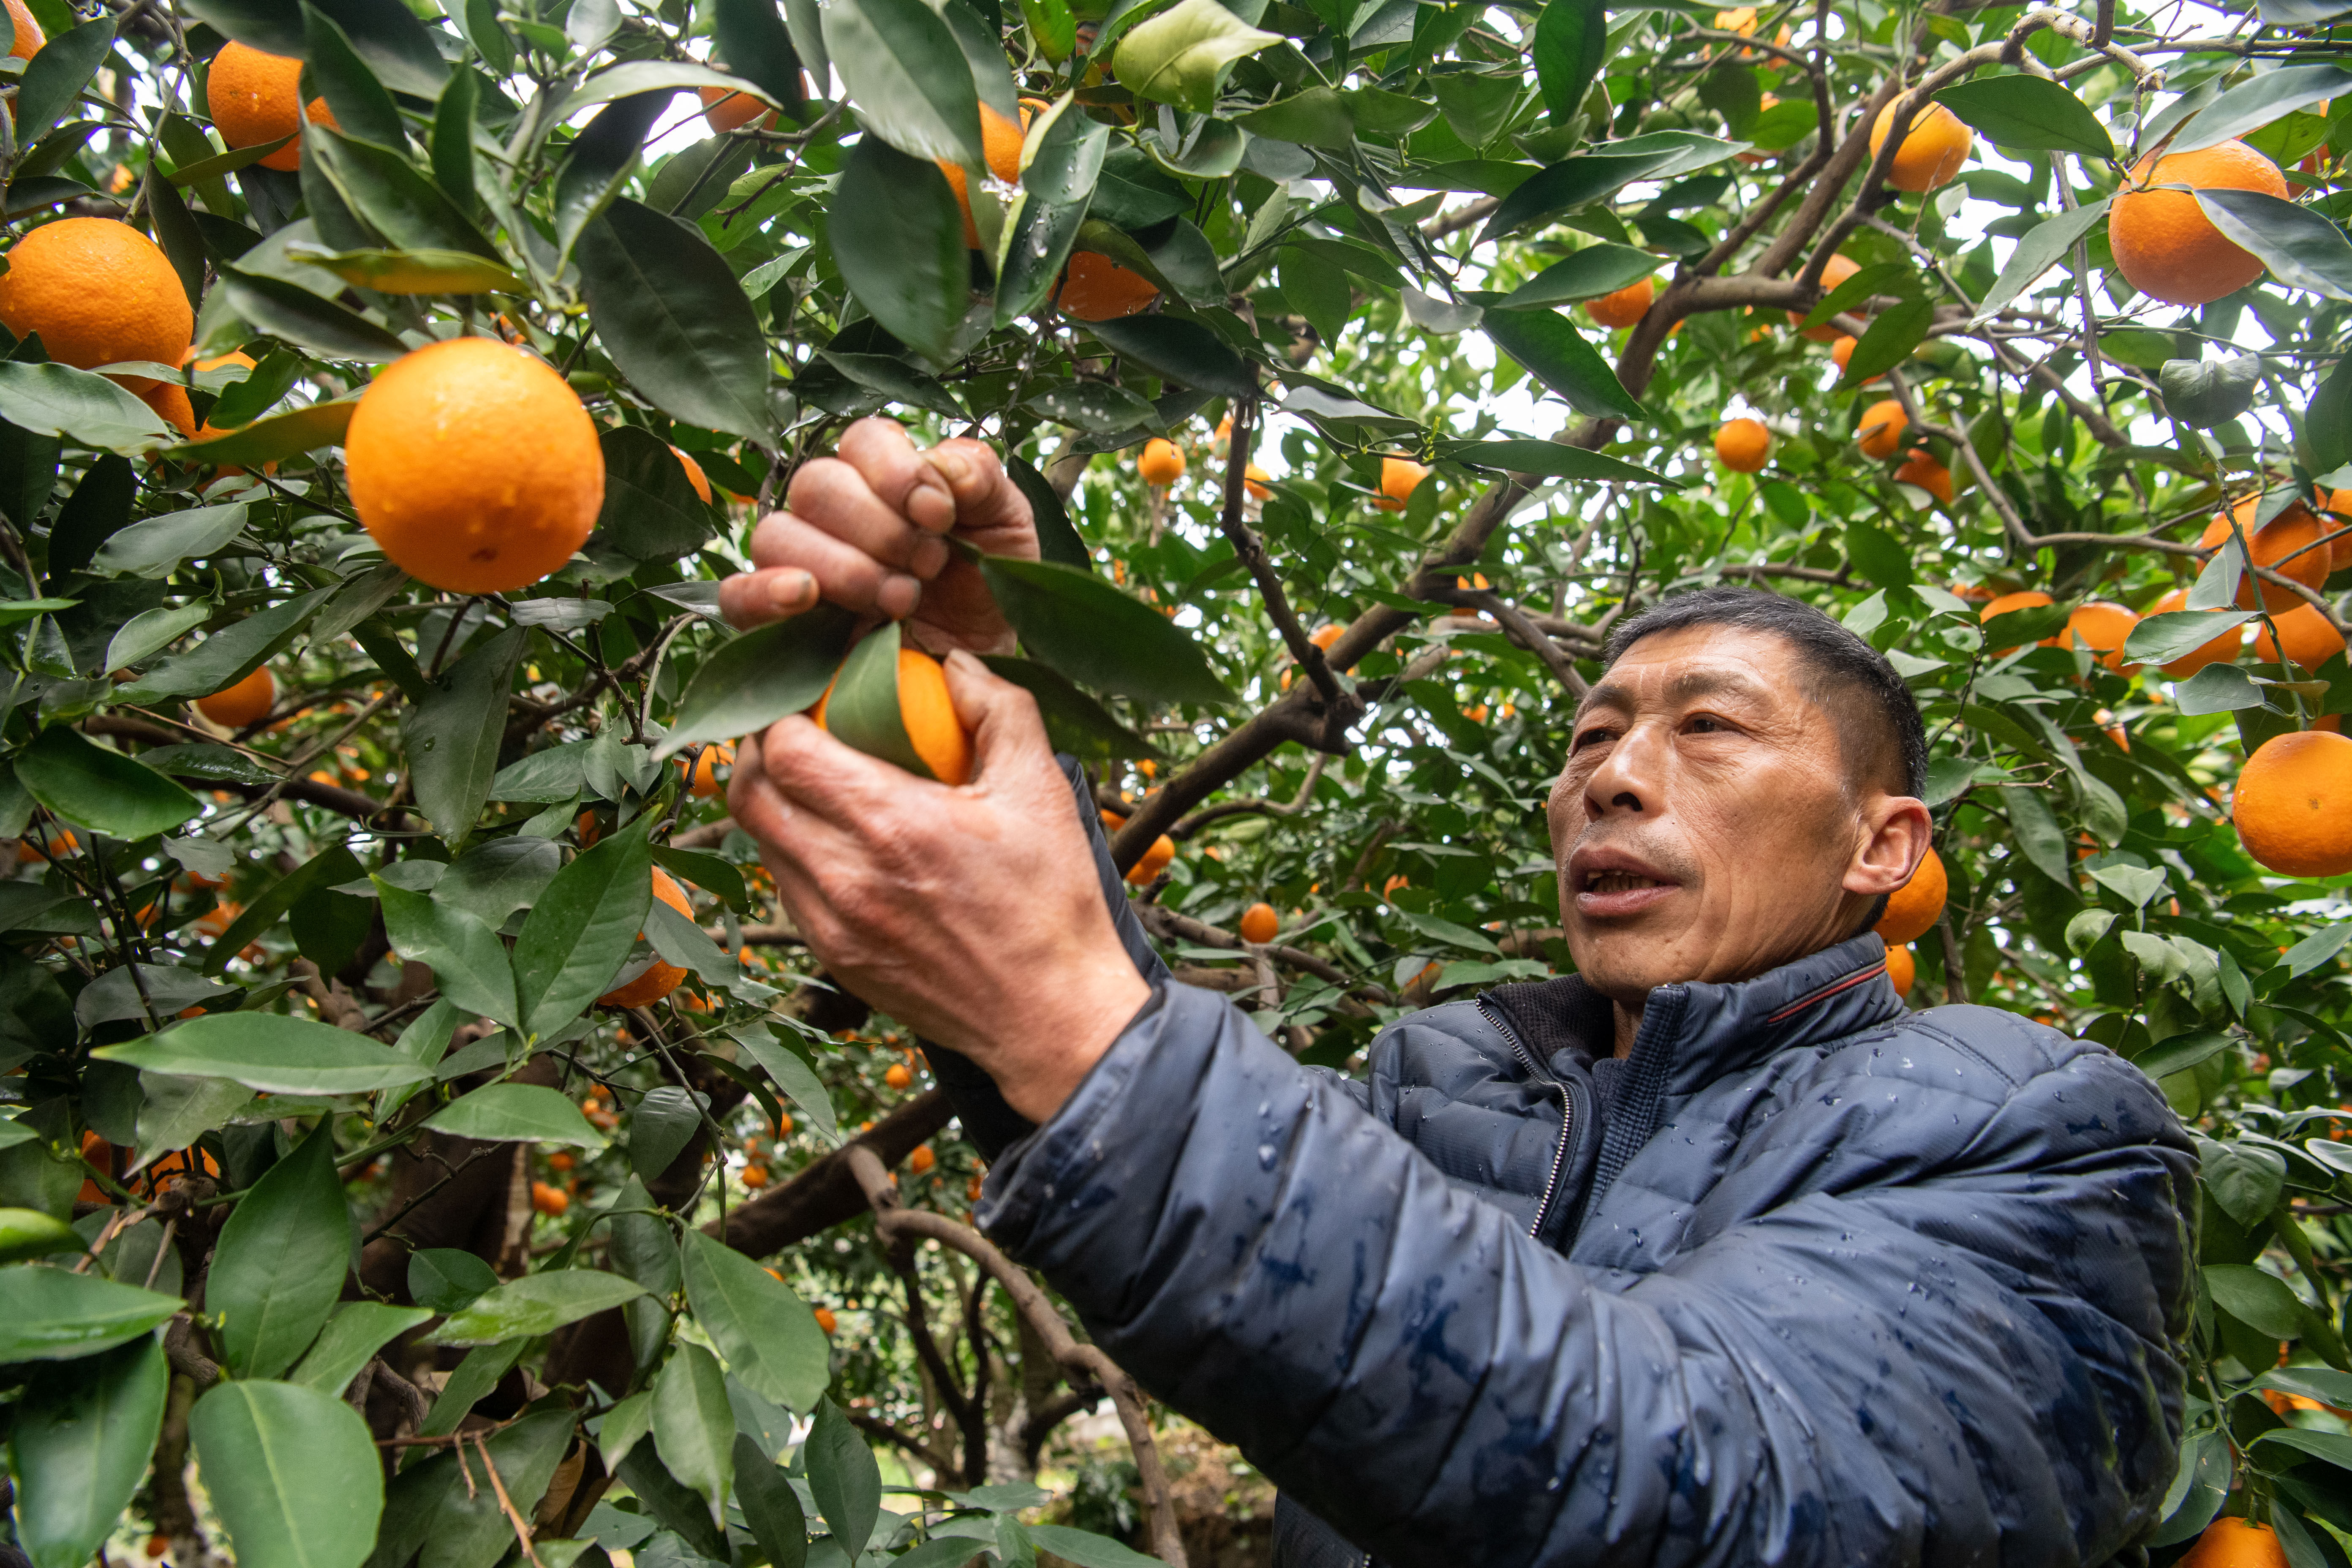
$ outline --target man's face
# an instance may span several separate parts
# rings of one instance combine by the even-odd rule
[[[1790,645],[1774,634],[1703,626],[1644,637],[1624,654],[1579,709],[1568,762],[1548,808],[1567,939],[1580,974],[1611,999],[1636,1006],[1654,986],[1675,981],[1731,981],[1750,977],[1850,935],[1875,895],[1900,886],[1926,847],[1925,813],[1906,799],[1849,784],[1833,719],[1804,693],[1804,673]]]

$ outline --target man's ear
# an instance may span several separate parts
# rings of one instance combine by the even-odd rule
[[[1930,847],[1934,824],[1926,805],[1916,796],[1874,795],[1864,807],[1859,841],[1842,884],[1845,891],[1871,899],[1896,891],[1908,882]]]

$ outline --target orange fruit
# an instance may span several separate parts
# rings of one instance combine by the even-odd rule
[[[669,448],[677,458],[684,471],[690,486],[705,505],[712,504],[713,491],[708,478],[698,462],[685,451],[673,445]]]
[[[829,1308],[819,1306],[814,1310],[814,1317],[822,1332],[829,1337],[836,1331],[837,1321],[835,1314]]]
[[[1339,623],[1335,622],[1318,627],[1310,636],[1309,640],[1318,649],[1328,650],[1344,634],[1346,627]]]
[[[956,716],[941,664],[926,653],[902,646],[898,654],[898,685],[901,721],[914,750],[937,779],[950,785],[961,785],[969,780],[972,761],[971,739]]]
[[[2243,626],[2232,626],[2183,657],[2161,667],[2166,675],[2178,679],[2185,679],[2211,664],[2234,661],[2243,641]],[[2185,610],[2188,593],[2187,588],[2178,588],[2166,595],[2148,609],[2148,616],[2155,616]]]
[[[1385,454],[1381,458],[1381,496],[1373,500],[1372,504],[1381,510],[1396,512],[1404,510],[1412,494],[1430,474],[1430,468],[1407,458]]]
[[[352,502],[364,526],[393,562],[431,586],[458,594],[491,594],[526,586],[560,569],[586,539],[602,507],[604,473],[596,426],[572,390],[547,363],[494,340],[463,336],[412,352],[381,372],[360,400],[345,437],[347,478]]]
[[[1840,254],[1832,256],[1824,266],[1820,284],[1825,294],[1836,289],[1859,270],[1859,264]],[[1835,326],[1825,322],[1821,325],[1804,330],[1802,335],[1813,341],[1832,342],[1844,333]],[[1792,326],[1801,324],[1806,317],[1807,311],[1792,310],[1787,313]]]
[[[686,978],[688,971],[654,956],[641,973],[599,998],[600,1005],[620,1008],[646,1006],[668,994]],[[691,903],[683,889],[668,874],[657,868],[651,872],[654,896],[690,920],[692,916]]]
[[[1161,834],[1152,844],[1139,861],[1125,875],[1129,883],[1139,887],[1147,885],[1158,878],[1175,857],[1175,844],[1170,837]]]
[[[1735,32],[1743,37],[1753,37],[1758,22],[1758,9],[1754,7],[1740,7],[1719,11],[1714,15],[1713,26],[1717,30]]]
[[[694,798],[706,799],[717,796],[724,787],[716,776],[715,768],[719,763],[732,764],[735,754],[732,745],[722,742],[700,748],[695,762],[689,784],[689,793]]]
[[[2215,1519],[2187,1554],[2179,1559],[2175,1568],[2288,1568],[2288,1561],[2272,1529],[2231,1515]]]
[[[266,718],[274,707],[276,694],[275,681],[267,666],[262,666],[227,688],[196,700],[195,706],[205,717],[226,729],[241,730]]]
[[[551,1217],[561,1217],[567,1212],[570,1199],[565,1190],[535,1180],[530,1185],[532,1207],[540,1214]]]
[[[2284,200],[2288,194],[2282,173],[2269,158],[2241,141],[2231,140],[2210,148],[2141,160],[2126,179],[2109,211],[2109,240],[2117,268],[2136,290],[2178,307],[2201,305],[2251,284],[2265,273],[2263,262],[2223,236],[2210,221],[2191,192],[2202,189],[2254,190]],[[2149,188],[2185,184],[2189,191]]]
[[[1647,313],[1655,297],[1654,278],[1643,278],[1633,284],[1585,302],[1584,309],[1593,322],[1604,328],[1612,330],[1632,326]]]
[[[909,1158],[909,1168],[914,1174],[920,1175],[931,1170],[936,1163],[936,1152],[927,1144],[917,1146],[911,1152]]]
[[[213,58],[206,74],[206,107],[226,144],[233,149],[271,142],[298,132],[302,118],[331,129],[340,129],[322,97],[299,106],[300,59],[269,54],[232,40]],[[298,169],[302,147],[299,138],[259,160],[262,166],[282,171]]]
[[[1186,470],[1186,459],[1181,450],[1168,439],[1156,437],[1148,441],[1138,461],[1139,473],[1148,485],[1164,489],[1181,479]]]
[[[2305,602],[2273,617],[2289,659],[2307,669],[2315,668],[2346,648],[2345,641],[2316,607]],[[2253,624],[2255,653],[2262,662],[2274,664],[2281,662],[2267,626],[2259,622]]]
[[[138,395],[159,416],[188,439],[195,438],[199,430],[185,386],[176,382],[156,381]]]
[[[1931,102],[1913,118],[1892,163],[1886,183],[1899,190],[1920,194],[1938,187],[1954,179],[1970,152],[1974,132],[1942,103]],[[1882,150],[1899,103],[1900,98],[1885,105],[1874,123],[1869,145],[1874,161]]]
[[[1988,623],[1999,616],[2022,609],[2048,605],[2053,602],[2048,595],[2036,591],[2024,591],[1998,596],[1982,605],[1979,614],[1980,624]],[[2016,650],[2013,647],[1994,650],[1994,657],[2000,657]]]
[[[910,1068],[903,1063],[893,1063],[885,1070],[884,1080],[887,1087],[894,1089],[904,1089],[911,1085],[913,1076]]]
[[[1892,456],[1901,444],[1908,421],[1899,402],[1888,398],[1874,404],[1864,410],[1858,427],[1857,438],[1860,450],[1873,459],[1884,459]]]
[[[2293,580],[2317,590],[2329,576],[2334,545],[2318,543],[2329,531],[2320,519],[2299,501],[2257,531],[2252,527],[2259,494],[2238,501],[2228,517],[2217,514],[2199,540],[2199,549],[2217,549],[2231,537],[2232,520],[2244,533],[2254,564],[2270,568]],[[2260,587],[2263,608],[2274,613],[2307,603],[2288,588],[2249,576],[2241,582],[2236,602],[2241,609],[2253,608],[2255,587]]]
[[[1253,943],[1262,944],[1273,942],[1279,931],[1279,916],[1270,904],[1261,901],[1250,905],[1239,921],[1239,931],[1244,941]]]
[[[1907,997],[1916,982],[1916,960],[1908,946],[1890,947],[1885,954],[1888,977],[1899,995]]]
[[[757,1164],[747,1164],[739,1174],[741,1184],[746,1189],[756,1190],[768,1185],[769,1173],[764,1166]]]
[[[2322,502],[2322,510],[2330,515],[2323,520],[2331,534],[2330,573],[2352,569],[2352,489],[2341,489],[2332,493]]]
[[[1254,462],[1246,467],[1244,474],[1244,488],[1251,496],[1261,500],[1267,499],[1271,494],[1272,476]]]
[[[1468,578],[1455,577],[1454,587],[1459,591],[1486,591],[1491,589],[1492,584],[1483,573],[1475,573]]]
[[[575,1157],[568,1151],[559,1151],[548,1156],[548,1165],[552,1171],[566,1172],[572,1170],[576,1163]]]
[[[2278,735],[2260,747],[2242,767],[2236,787],[2232,813],[2241,839],[2249,855],[2270,870],[2294,877],[2327,877],[2352,871],[2352,740],[2339,733],[2306,731]]]
[[[1017,184],[1021,175],[1020,162],[1024,142],[1024,130],[1032,111],[1024,105],[1019,126],[984,101],[979,105],[983,161],[993,178],[1007,184]],[[953,190],[962,216],[966,247],[978,248],[981,243],[970,202],[966,173],[962,165],[945,160],[934,160]]]
[[[1834,364],[1842,374],[1846,370],[1852,356],[1858,345],[1859,339],[1850,334],[1841,334],[1832,342],[1831,356]],[[1885,381],[1883,374],[1867,378],[1864,385]]]
[[[5,0],[6,11],[14,26],[14,41],[9,52],[13,57],[27,60],[46,44],[46,38],[43,30],[22,0]]]
[[[1761,422],[1754,418],[1742,416],[1728,420],[1719,427],[1713,440],[1717,456],[1725,467],[1738,472],[1752,474],[1760,471],[1769,460],[1771,444],[1770,431]]]
[[[1891,948],[1909,943],[1934,927],[1944,908],[1948,889],[1948,876],[1937,852],[1930,847],[1907,884],[1890,897],[1884,913],[1874,929]]]
[[[771,105],[752,95],[714,85],[698,88],[698,96],[705,106],[703,116],[709,128],[715,133],[731,132],[767,114],[766,128],[773,129],[778,121]]]
[[[1894,471],[1893,479],[1926,490],[1946,506],[1951,505],[1955,492],[1953,478],[1949,469],[1937,460],[1926,449],[1914,447],[1907,455],[1906,461]]]
[[[2078,645],[2102,656],[2097,661],[2118,673],[2128,675],[2141,667],[2123,664],[2121,649],[2140,617],[2123,605],[2103,601],[2087,601],[2070,612],[2065,627],[2046,645],[2067,649]]]
[[[68,217],[36,227],[7,252],[8,271],[0,276],[0,321],[20,338],[37,331],[51,361],[86,370],[133,359],[178,366],[191,345],[194,316],[179,279],[161,247],[135,228],[106,217]],[[154,386],[153,378],[124,375],[121,383],[136,394]]]
[[[1097,253],[1081,250],[1072,253],[1056,300],[1064,313],[1083,322],[1112,320],[1132,315],[1147,309],[1160,295],[1158,286]]]

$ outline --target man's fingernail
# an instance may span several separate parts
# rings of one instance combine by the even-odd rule
[[[910,616],[920,602],[921,584],[916,577],[901,574],[891,574],[884,578],[877,592],[877,607],[886,615],[896,618]]]
[[[986,673],[987,667],[969,650],[959,647],[950,652],[944,662],[949,666],[962,668],[971,672]]]
[[[779,574],[772,582],[772,602],[780,611],[802,608],[814,598],[816,587],[814,578],[807,573],[796,570]]]

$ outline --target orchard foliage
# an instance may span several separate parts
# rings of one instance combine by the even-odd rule
[[[2240,845],[2231,790],[2253,749],[2352,710],[2340,602],[2352,548],[2265,557],[2263,525],[2349,489],[2352,82],[2332,0],[2267,0],[2247,15],[1977,6],[1466,5],[1408,0],[172,0],[79,12],[31,0],[10,70],[5,214],[14,239],[69,213],[152,235],[194,319],[187,362],[68,365],[21,316],[0,369],[0,832],[23,845],[1,893],[0,1332],[17,1539],[38,1568],[68,1568],[150,1533],[179,1566],[565,1568],[617,1550],[687,1563],[1135,1562],[1126,1547],[1036,1520],[1030,1472],[1058,1422],[1110,1394],[1134,1443],[1160,1556],[1182,1556],[1140,1408],[1121,1378],[956,1222],[981,1189],[908,1040],[812,972],[719,797],[729,742],[823,694],[856,630],[834,610],[732,638],[714,609],[757,514],[854,418],[878,412],[1001,444],[1037,512],[1044,561],[983,560],[1055,739],[1091,769],[1144,918],[1186,980],[1227,990],[1306,1061],[1341,1066],[1410,1007],[1566,965],[1540,804],[1610,625],[1675,589],[1729,580],[1808,597],[1885,650],[1927,710],[1946,908],[1910,952],[1914,1000],[2014,1006],[2112,1046],[2154,1076],[2200,1137],[2205,1181],[2189,1431],[2154,1544],[2174,1555],[2222,1511],[2270,1523],[2296,1568],[2343,1562],[2352,1520],[2347,878],[2283,878]],[[461,334],[499,338],[559,371],[594,420],[604,477],[593,533],[551,576],[509,592],[444,593],[390,561],[339,450],[377,368]],[[2108,222],[2134,164],[2240,139],[2290,174],[2285,196],[2210,189],[2186,198],[2263,276],[2190,310],[2137,294],[2115,268]],[[228,42],[301,61],[296,138],[223,137],[205,75]],[[868,641],[835,692],[859,744],[930,768],[898,722],[893,645]],[[1880,121],[1945,139],[1917,159]]]

